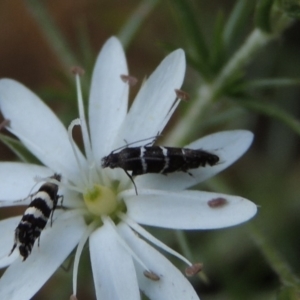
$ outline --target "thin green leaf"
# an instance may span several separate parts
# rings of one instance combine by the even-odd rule
[[[257,246],[264,256],[268,263],[279,278],[282,284],[286,286],[293,287],[299,290],[300,288],[300,279],[294,274],[289,265],[275,247],[273,247],[258,229],[252,226],[251,235],[252,239],[253,239]],[[286,299],[292,299],[291,297]]]
[[[82,61],[82,65],[84,66],[85,72],[84,76],[85,78],[85,82],[90,82],[93,68],[95,62],[96,54],[93,49],[89,36],[87,24],[84,22],[80,22],[78,25],[78,31],[77,29],[78,35],[78,44],[80,45]],[[89,88],[85,86],[84,88]]]
[[[244,43],[235,53],[231,58],[225,65],[220,72],[214,83],[214,98],[222,94],[222,90],[229,85],[229,83],[233,81],[244,73],[244,68],[247,63],[253,58],[255,54],[271,40],[274,38],[273,36],[265,33],[258,29],[255,29],[249,36]]]
[[[63,65],[68,69],[73,66],[78,64],[78,59],[76,58],[62,33],[56,25],[50,14],[48,12],[45,6],[45,2],[38,0],[31,0],[23,2],[26,4],[29,11],[36,20],[40,26],[47,39],[49,44],[57,55]]]
[[[300,85],[300,79],[283,78],[269,79],[263,79],[244,81],[242,80],[243,76],[243,74],[242,73],[237,76],[230,79],[232,80],[228,81],[227,82],[225,88],[226,88],[226,92],[230,94],[235,94],[239,95],[244,94],[248,91],[252,90],[253,89],[257,90],[259,89],[282,88],[287,87],[296,86]]]
[[[279,0],[278,2],[281,7],[285,12],[287,15],[293,18],[300,19],[300,1],[298,0]]]
[[[249,21],[249,17],[255,6],[256,1],[242,0],[237,0],[235,5],[224,28],[224,42],[227,48],[231,45],[235,43],[236,38],[240,32],[245,26]]]
[[[224,14],[220,11],[216,19],[214,29],[212,42],[210,54],[210,64],[215,73],[216,73],[221,69],[223,65],[225,60],[226,52],[224,48],[223,31],[225,23],[224,18]]]
[[[233,120],[241,119],[245,113],[245,109],[240,108],[240,107],[235,106],[233,107],[221,112],[219,112],[213,116],[213,118],[212,119],[211,114],[207,114],[207,117],[203,116],[205,117],[201,120],[201,128],[204,132],[206,129],[210,129],[217,126],[223,126],[229,123]],[[199,134],[198,131],[197,134]]]
[[[254,80],[246,82],[245,87],[246,88],[252,89],[253,88],[257,89],[258,88],[277,88],[295,86],[300,85],[300,79],[282,78],[277,78],[275,79],[264,79]]]
[[[153,10],[157,4],[158,4],[159,0],[146,0],[142,1],[131,15],[127,21],[117,35],[121,41],[125,49],[127,48],[135,36],[142,26],[141,26],[146,19]]]
[[[242,70],[237,70],[229,76],[224,81],[223,83],[222,90],[217,90],[215,95],[215,99],[217,99],[221,100],[223,94],[224,95],[231,97],[241,97],[245,92],[244,85],[244,81],[245,71],[241,69]]]
[[[274,1],[275,0],[260,0],[257,5],[255,15],[255,22],[257,27],[263,31],[267,33],[272,33],[271,18],[271,12]]]
[[[1,134],[0,135],[0,139],[8,148],[12,150],[20,160],[27,163],[31,163],[40,164],[40,163],[35,156],[32,155],[24,146],[20,141],[5,135]]]
[[[201,72],[201,70],[202,66],[198,60],[190,53],[187,50],[185,53],[187,65],[195,69],[196,71],[197,69],[200,74]],[[174,49],[173,47],[172,49]]]
[[[172,8],[176,8],[176,14],[179,18],[179,27],[182,31],[182,35],[185,39],[188,45],[187,49],[188,48],[192,49],[190,54],[198,61],[197,65],[199,65],[199,70],[206,79],[212,76],[212,72],[208,63],[209,51],[204,37],[200,29],[195,17],[189,1],[181,0],[173,0],[172,3]]]
[[[242,106],[253,111],[263,114],[279,121],[286,125],[296,133],[300,135],[300,122],[293,116],[287,112],[283,111],[282,108],[276,106],[272,103],[265,103],[252,100],[240,100],[236,102]]]
[[[64,68],[67,72],[66,73],[70,82],[74,82],[74,76],[69,71],[73,66],[80,65],[80,60],[76,56],[72,50],[63,34],[59,28],[55,23],[51,16],[48,12],[45,6],[45,2],[37,0],[31,0],[25,2],[29,11],[38,23],[43,32],[45,37],[48,41],[48,44],[52,49],[57,56]],[[87,88],[88,84],[88,77],[81,76],[81,83],[83,88]]]

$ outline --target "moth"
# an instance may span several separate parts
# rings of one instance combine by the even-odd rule
[[[103,157],[101,163],[103,168],[122,168],[134,183],[132,177],[135,176],[150,173],[156,173],[165,174],[176,172],[186,172],[190,174],[188,170],[208,166],[206,165],[213,166],[219,162],[219,157],[216,155],[200,149],[179,148],[175,147],[151,146],[143,146],[141,147],[127,147],[117,152],[112,151],[108,156]],[[132,172],[130,176],[128,170]]]
[[[45,227],[47,223],[49,218],[51,218],[51,225],[52,221],[53,214],[59,200],[63,201],[63,196],[58,195],[58,185],[50,182],[46,182],[41,186],[37,192],[30,196],[31,197],[31,201],[24,213],[20,222],[16,228],[14,238],[14,243],[10,255],[14,250],[18,246],[20,254],[23,258],[23,261],[25,261],[31,252],[36,239],[39,239],[42,231]],[[61,175],[55,173],[55,174],[49,178],[56,180],[60,182],[61,180]]]

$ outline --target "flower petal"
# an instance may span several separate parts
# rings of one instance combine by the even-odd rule
[[[114,147],[124,146],[124,139],[127,143],[138,142],[133,145],[137,146],[145,144],[145,141],[139,142],[141,140],[151,138],[161,132],[171,116],[169,113],[176,97],[175,89],[180,89],[184,78],[185,70],[185,56],[183,50],[180,49],[175,51],[166,57],[143,85],[135,99],[125,120],[118,134],[116,143]]]
[[[43,181],[38,183],[35,179],[36,177],[45,178],[49,177],[53,175],[53,171],[46,167],[32,164],[13,162],[4,162],[0,164],[0,207],[9,206],[15,206],[28,205],[31,201],[30,195],[37,191],[40,186],[45,182]],[[64,195],[63,204],[66,207],[82,207],[84,204],[78,193],[74,192],[63,186],[63,187],[59,189],[59,195]],[[64,182],[64,178],[62,178],[62,182]]]
[[[23,199],[27,197],[32,192],[32,188],[36,185],[35,177],[48,177],[53,175],[53,171],[46,167],[37,165],[23,163],[13,162],[2,162],[0,165],[0,200],[15,201],[19,199]],[[11,203],[11,205],[26,205],[28,201],[24,203],[23,202]],[[10,203],[8,203],[4,206],[6,206]]]
[[[199,149],[218,155],[220,159],[219,163],[213,166],[200,167],[197,169],[192,169],[188,172],[192,174],[192,176],[187,173],[181,172],[170,173],[167,176],[159,174],[147,174],[140,176],[135,179],[135,182],[138,188],[148,188],[168,190],[168,189],[175,190],[180,190],[188,188],[212,177],[226,168],[242,156],[249,148],[253,140],[253,135],[251,132],[244,130],[234,130],[228,131],[218,132],[204,137],[184,147],[186,148]]]
[[[0,268],[6,267],[6,266],[10,265],[13,261],[17,259],[19,255],[17,251],[15,251],[10,255],[9,255],[12,249],[14,240],[14,232],[17,226],[21,219],[21,215],[16,217],[10,218],[0,221],[0,237],[1,235],[0,244]]]
[[[55,271],[63,262],[76,245],[84,231],[86,226],[82,218],[77,215],[72,218],[65,219],[64,216],[65,213],[61,213],[60,217],[53,221],[53,226],[43,231],[41,235],[40,247],[34,246],[32,252],[24,263],[19,257],[10,267],[9,267],[1,278],[0,283],[0,299],[21,300],[29,300],[42,286]]]
[[[148,225],[177,229],[214,229],[232,226],[247,221],[255,215],[257,211],[256,205],[250,201],[241,197],[209,192],[187,190],[178,192],[170,192],[158,190],[139,190],[137,197],[132,191],[130,196],[123,193],[127,209],[127,215],[138,223]]]
[[[91,88],[89,102],[89,118],[92,146],[95,159],[100,162],[101,158],[109,153],[112,149],[113,137],[115,137],[117,132],[127,113],[128,97],[129,88],[127,83],[124,83],[121,79],[120,75],[128,75],[126,60],[122,46],[118,39],[112,36],[104,45],[97,59],[92,78]]]
[[[117,241],[116,234],[109,226],[104,225],[90,236],[90,251],[93,274],[97,299],[116,299],[114,300],[123,299],[140,299],[138,284],[132,259],[128,252],[123,249],[122,245]]]
[[[155,300],[179,300],[183,299],[187,300],[194,299],[200,299],[189,282],[175,266],[168,261],[165,257],[139,237],[125,224],[122,223],[118,225],[118,230],[127,243],[138,256],[150,269],[150,270],[160,277],[159,281],[154,281],[144,276],[144,269],[136,262],[135,266],[138,277],[139,287],[148,298]]]
[[[77,181],[79,176],[77,171],[78,167],[68,137],[67,132],[63,125],[53,112],[32,92],[23,85],[11,79],[2,79],[0,82],[0,109],[6,119],[10,120],[10,126],[16,133],[20,139],[33,154],[46,165],[56,172],[61,173],[68,178]],[[84,164],[84,156],[78,151],[78,156]]]

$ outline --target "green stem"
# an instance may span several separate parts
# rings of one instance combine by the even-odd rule
[[[118,34],[118,36],[122,43],[125,49],[126,49],[138,31],[141,27],[142,24],[150,13],[151,13],[154,8],[159,1],[160,0],[143,0],[139,5],[132,14],[125,25],[122,28]]]
[[[299,135],[300,135],[300,121],[294,117],[290,114],[281,109],[281,108],[274,105],[264,103],[260,103],[257,101],[241,100],[243,101],[239,101],[239,105],[240,105],[247,108],[248,109],[264,114],[273,118],[279,120]]]
[[[291,286],[295,287],[300,290],[300,281],[298,277],[293,273],[288,264],[283,258],[279,252],[270,244],[268,242],[260,232],[255,227],[251,227],[251,236],[254,241],[274,271],[279,277],[281,282],[286,286]]]
[[[187,241],[185,233],[181,230],[174,230],[177,240],[180,246],[182,252],[184,256],[188,258],[189,260],[193,261],[194,258]]]
[[[177,241],[178,242],[181,249],[182,254],[189,260],[192,262],[194,262],[194,256],[190,248],[190,246],[187,240],[186,233],[181,230],[174,230]],[[198,274],[199,277],[202,281],[207,283],[208,282],[208,278],[204,271],[203,271]]]
[[[232,75],[243,68],[261,48],[262,48],[271,40],[278,36],[271,35],[261,31],[260,29],[255,29],[248,38],[244,44],[233,56],[225,66],[220,73],[216,79],[213,87],[214,91],[214,95],[218,94],[222,89],[224,85]]]
[[[232,76],[242,69],[254,56],[257,52],[273,39],[277,37],[274,33],[273,35],[267,34],[256,28],[250,35],[246,41],[227,63],[219,74],[212,83],[203,83],[198,90],[197,100],[192,104],[184,117],[178,122],[165,142],[168,143],[182,143],[185,137],[195,125],[198,120],[201,120],[201,115],[204,111],[204,109],[209,103],[214,101],[222,94],[222,90]]]

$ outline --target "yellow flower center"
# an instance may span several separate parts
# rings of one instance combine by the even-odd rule
[[[98,216],[103,215],[111,214],[117,207],[117,202],[116,195],[113,191],[113,190],[107,187],[99,185],[95,185],[93,189],[87,192],[84,196],[84,200],[86,204],[89,211],[93,214]]]

